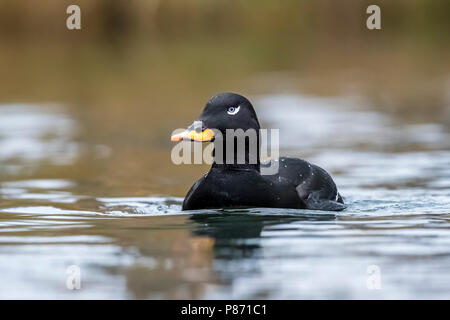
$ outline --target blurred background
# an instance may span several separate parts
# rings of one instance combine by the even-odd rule
[[[253,1],[241,0],[59,0],[4,0],[0,1],[0,232],[0,297],[39,298],[209,298],[421,298],[450,297],[448,285],[450,176],[450,0],[316,0]],[[351,208],[339,216],[294,215],[286,218],[246,215],[226,218],[179,215],[182,198],[198,176],[207,171],[208,165],[176,166],[170,160],[172,130],[190,125],[211,96],[224,90],[244,94],[253,102],[264,127],[281,128],[282,152],[316,162],[332,174]],[[72,263],[81,266],[87,288],[75,294],[65,289],[65,268]],[[366,290],[366,266],[374,263],[382,267],[385,291],[378,293]],[[366,29],[366,8],[373,3],[381,7],[381,30]],[[81,30],[66,29],[67,7],[73,3],[81,7]],[[299,271],[306,275],[300,283]],[[328,259],[325,265],[319,252]]]

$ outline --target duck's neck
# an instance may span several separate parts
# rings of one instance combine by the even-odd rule
[[[223,142],[219,141],[214,141],[214,149],[213,153],[214,157],[214,161],[212,165],[213,168],[218,168],[228,170],[255,170],[260,171],[260,155],[259,136],[258,134],[256,144],[250,146],[249,140],[245,138],[245,149],[239,148],[239,145],[235,139],[234,143],[228,146],[228,151],[227,148],[227,142],[225,138]],[[233,147],[234,152],[230,152]],[[221,152],[218,150],[224,150]]]
[[[212,167],[213,168],[224,170],[255,170],[259,172],[260,172],[260,164],[246,164],[222,164],[215,162],[213,162]]]

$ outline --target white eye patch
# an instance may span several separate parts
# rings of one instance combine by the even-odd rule
[[[238,113],[240,109],[240,106],[236,107],[230,107],[227,109],[227,113],[230,115],[234,115]]]

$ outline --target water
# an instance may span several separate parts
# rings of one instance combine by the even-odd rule
[[[303,210],[272,209],[181,211],[182,196],[200,174],[191,166],[177,167],[170,162],[170,144],[150,145],[132,142],[124,131],[122,140],[113,138],[102,141],[83,134],[86,119],[62,105],[0,105],[0,298],[73,298],[77,299],[130,298],[233,298],[241,299],[264,298],[314,299],[389,298],[450,299],[450,135],[442,121],[403,122],[389,115],[375,111],[357,97],[321,98],[296,94],[254,96],[259,118],[265,127],[280,128],[281,154],[305,158],[327,169],[333,176],[349,208],[339,213]],[[77,265],[81,271],[81,290],[67,290],[67,267]],[[167,140],[174,128],[167,128]]]

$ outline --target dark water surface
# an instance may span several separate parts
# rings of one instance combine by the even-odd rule
[[[296,94],[278,94],[252,97],[264,127],[280,129],[281,154],[304,158],[325,168],[332,174],[349,208],[340,213],[299,210],[264,209],[216,211],[181,212],[182,196],[206,167],[176,166],[170,162],[169,131],[160,133],[161,144],[154,146],[128,138],[125,131],[103,144],[86,136],[86,116],[60,105],[9,104],[0,106],[0,298],[243,298],[308,298],[450,298],[450,136],[442,121],[402,121],[370,108],[361,99],[350,97],[328,99]],[[67,267],[77,265],[81,271],[81,290],[66,289]],[[381,287],[371,285],[374,271]]]

